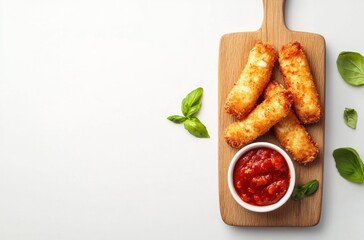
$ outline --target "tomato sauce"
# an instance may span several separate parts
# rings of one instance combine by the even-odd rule
[[[234,187],[242,200],[247,203],[258,206],[264,206],[273,204],[280,200],[284,195],[288,188],[290,180],[290,172],[287,163],[282,155],[273,149],[265,148],[257,148],[246,152],[237,162],[234,169],[233,178]]]

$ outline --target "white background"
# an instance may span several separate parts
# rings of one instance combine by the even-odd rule
[[[352,146],[364,157],[364,122],[363,87],[351,87],[342,80],[336,68],[336,59],[341,50],[364,52],[363,8],[364,1],[300,0],[286,0],[286,22],[289,29],[319,33],[325,37],[327,46],[326,93],[326,133],[323,206],[320,224],[312,228],[238,228],[225,225],[220,218],[218,198],[217,113],[218,82],[217,77],[219,40],[222,35],[229,32],[257,30],[261,25],[263,13],[261,0],[137,0],[131,1],[121,0],[2,0],[0,4],[0,240],[143,239],[311,239],[359,239],[363,234],[364,186],[349,183],[338,175],[331,152],[337,147]],[[187,93],[200,86],[204,88],[203,106],[198,116],[210,131],[211,139],[197,139],[187,133],[181,125],[176,125],[166,120],[167,115],[180,114],[180,102]],[[345,107],[355,108],[360,113],[357,130],[348,129],[341,118]]]

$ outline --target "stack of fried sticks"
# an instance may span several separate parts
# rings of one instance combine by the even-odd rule
[[[281,49],[278,54],[271,44],[258,41],[249,53],[248,60],[239,78],[228,95],[225,104],[225,108],[226,112],[233,115],[237,120],[229,125],[225,130],[225,138],[228,144],[234,148],[240,148],[252,142],[258,137],[263,135],[272,128],[274,134],[284,148],[291,153],[293,159],[300,163],[305,164],[313,161],[317,156],[319,151],[317,145],[307,131],[303,124],[309,124],[316,123],[320,120],[322,113],[319,97],[314,82],[307,58],[300,43],[296,41],[285,45]],[[272,72],[277,59],[279,63],[279,68],[282,73],[286,88],[282,85],[271,79]],[[263,94],[264,100],[257,105],[258,99]]]

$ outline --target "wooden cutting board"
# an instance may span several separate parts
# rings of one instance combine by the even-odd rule
[[[269,213],[256,213],[246,210],[238,205],[229,192],[227,181],[227,174],[230,161],[237,150],[232,148],[225,142],[224,135],[224,130],[234,119],[224,111],[224,102],[229,92],[238,78],[247,60],[248,54],[255,43],[259,40],[269,42],[279,51],[283,45],[293,41],[300,41],[307,56],[320,98],[323,109],[325,105],[325,41],[323,37],[317,34],[292,31],[286,28],[284,17],[284,6],[285,0],[263,0],[264,12],[264,18],[262,26],[258,31],[252,32],[243,32],[227,34],[221,37],[219,57],[219,140],[219,159],[218,163],[219,175],[219,194],[221,217],[226,224],[237,226],[295,226],[300,227],[316,225],[320,219],[322,199],[323,181],[324,151],[324,125],[325,121],[324,114],[322,120],[317,124],[306,126],[312,137],[318,144],[320,151],[318,158],[310,165],[305,166],[295,163],[296,175],[296,185],[300,185],[316,178],[320,184],[318,191],[312,196],[297,202],[290,199],[284,206],[277,210]],[[270,142],[280,145],[271,132],[256,140]],[[271,78],[283,83],[281,74],[276,66]]]

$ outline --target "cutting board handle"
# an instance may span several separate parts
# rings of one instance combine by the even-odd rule
[[[261,29],[263,33],[268,34],[270,33],[268,32],[278,31],[276,32],[282,31],[286,31],[288,30],[285,24],[284,12],[284,8],[285,0],[263,0],[264,16],[262,25]]]

